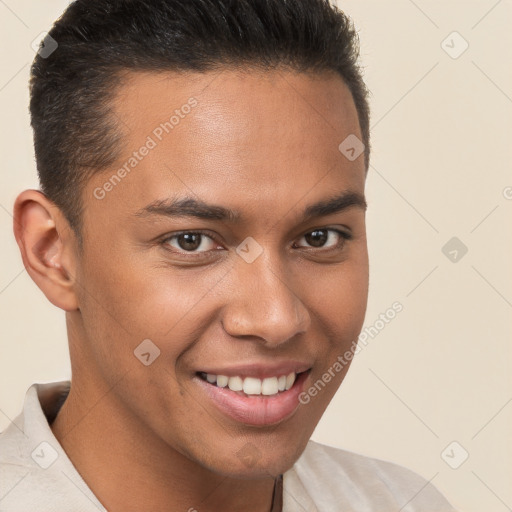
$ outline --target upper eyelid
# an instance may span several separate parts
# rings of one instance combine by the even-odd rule
[[[352,239],[352,235],[351,231],[347,232],[343,230],[338,228],[328,227],[325,227],[321,228],[314,228],[305,232],[304,234],[300,235],[300,238],[304,237],[306,234],[319,230],[333,231],[338,234],[341,238],[343,238],[345,242],[350,240]],[[314,247],[311,247],[311,249],[316,249],[321,250],[324,248],[322,247],[318,248]]]
[[[160,243],[163,244],[170,241],[170,240],[178,237],[185,234],[198,234],[210,238],[213,242],[217,244],[221,244],[216,237],[209,233],[204,232],[201,230],[186,230],[167,235],[160,239]],[[193,251],[184,251],[184,253],[188,253],[193,254]],[[201,251],[204,252],[210,252],[208,251]],[[200,252],[196,254],[200,254]]]
[[[206,236],[210,238],[214,241],[217,242],[216,237],[213,235],[207,232],[205,232],[201,230],[184,230],[182,231],[176,232],[171,234],[165,235],[161,238],[161,242],[165,242],[184,234],[199,234],[203,236]]]

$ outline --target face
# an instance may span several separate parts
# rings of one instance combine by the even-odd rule
[[[352,346],[361,329],[366,308],[368,277],[364,198],[365,173],[363,156],[349,160],[337,148],[351,133],[361,139],[355,106],[348,90],[340,78],[330,75],[309,76],[288,71],[226,71],[193,75],[133,74],[119,91],[113,109],[124,139],[122,157],[107,171],[93,177],[84,189],[83,248],[78,264],[76,289],[80,314],[71,336],[82,357],[72,376],[84,391],[101,381],[108,386],[114,409],[133,428],[208,470],[227,475],[250,478],[284,472],[295,463],[350,365],[341,370],[334,363]],[[325,383],[308,404],[298,398],[319,380]]]

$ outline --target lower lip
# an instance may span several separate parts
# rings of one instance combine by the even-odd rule
[[[305,381],[309,375],[309,371],[300,374],[290,389],[271,396],[255,395],[242,395],[232,391],[228,388],[222,388],[211,384],[195,375],[194,380],[198,382],[209,398],[220,411],[235,420],[242,423],[255,426],[267,426],[279,423],[293,415],[300,404],[298,398],[303,389]]]

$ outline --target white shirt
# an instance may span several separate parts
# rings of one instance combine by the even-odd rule
[[[283,475],[283,512],[456,512],[432,484],[406,468],[391,463],[309,441],[305,450],[294,466]],[[0,435],[0,512],[97,512],[106,510],[82,478],[53,434],[49,426],[62,404],[70,385],[69,381],[47,384],[33,384],[27,391],[22,412]],[[168,511],[173,512],[172,503]]]

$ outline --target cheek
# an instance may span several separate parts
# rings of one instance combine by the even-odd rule
[[[209,313],[207,292],[222,276],[222,272],[216,269],[212,272],[173,272],[171,268],[142,266],[120,258],[107,259],[96,255],[83,266],[80,289],[80,308],[87,337],[101,365],[107,365],[116,369],[132,365],[135,359],[133,352],[145,339],[152,341],[166,360],[166,366],[172,368],[176,359],[187,348],[187,344],[196,339],[199,328],[207,323]]]
[[[319,271],[319,276],[313,280],[316,284],[315,293],[309,297],[310,310],[313,310],[318,323],[318,328],[314,335],[325,341],[317,343],[317,367],[310,380],[305,398],[309,402],[305,407],[314,418],[318,421],[341,384],[352,362],[353,354],[357,346],[357,340],[362,328],[365,316],[368,291],[368,267],[367,260],[362,253],[360,258],[345,262],[339,265]]]
[[[344,262],[331,267],[325,267],[312,274],[304,284],[309,289],[307,306],[322,323],[338,340],[359,334],[366,311],[368,292],[368,268],[367,259],[363,256],[359,259]]]

